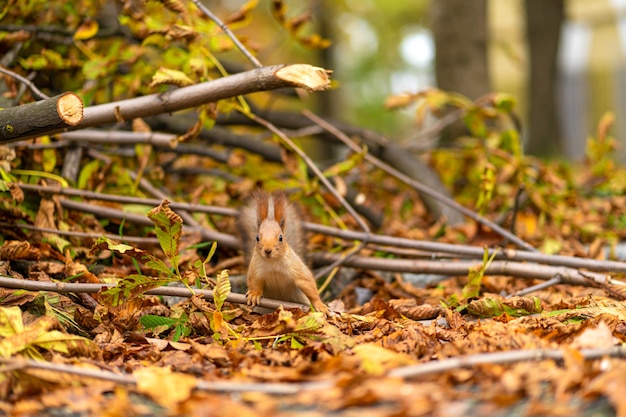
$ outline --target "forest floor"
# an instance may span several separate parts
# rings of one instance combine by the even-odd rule
[[[620,280],[625,263],[606,260],[622,249],[618,241],[626,236],[623,225],[603,234],[610,218],[624,222],[626,199],[623,195],[577,195],[577,223],[548,221],[532,205],[518,212],[518,236],[545,251],[551,248],[562,256],[545,255],[542,262],[515,261],[520,252],[497,250],[503,239],[488,228],[471,221],[451,228],[430,220],[412,192],[398,187],[396,194],[376,190],[387,214],[382,229],[391,239],[406,238],[416,242],[448,244],[459,249],[491,247],[511,261],[476,255],[466,273],[450,274],[444,269],[468,260],[465,255],[412,250],[380,245],[367,246],[358,255],[378,260],[380,268],[343,267],[322,293],[332,312],[329,316],[296,308],[282,308],[262,316],[241,303],[244,298],[242,259],[234,249],[203,243],[197,233],[184,231],[182,219],[166,203],[152,208],[148,217],[160,227],[135,226],[98,214],[97,208],[119,208],[146,213],[150,205],[98,204],[95,199],[77,199],[97,209],[91,213],[60,208],[67,198],[50,190],[38,193],[24,185],[25,197],[3,198],[2,218],[3,244],[0,248],[0,396],[1,415],[200,415],[409,415],[625,415],[626,406],[622,390],[626,383],[626,312]],[[309,240],[316,253],[351,249],[348,243],[321,233],[312,233]],[[207,216],[219,232],[234,232],[232,216]],[[412,259],[417,265],[404,272],[384,272],[393,260]],[[420,274],[420,261],[437,273],[437,265],[444,267],[441,274]],[[581,240],[586,227],[600,231],[587,243]],[[574,268],[560,264],[572,259],[590,263],[585,267]],[[211,194],[212,201],[237,202],[226,194]],[[101,236],[118,230],[118,241]],[[346,213],[340,215],[346,226],[354,225]]]

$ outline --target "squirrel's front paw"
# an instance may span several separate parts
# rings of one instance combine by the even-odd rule
[[[247,304],[251,306],[255,306],[259,304],[262,297],[262,293],[248,291],[246,295],[247,299]]]
[[[330,310],[328,308],[322,301],[313,303],[313,306],[316,311],[321,312],[328,316],[330,314]]]

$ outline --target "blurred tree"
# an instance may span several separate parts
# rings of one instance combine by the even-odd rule
[[[431,2],[431,8],[432,28],[434,33],[436,52],[435,65],[438,87],[444,90],[458,92],[474,99],[491,91],[487,58],[487,44],[488,40],[487,27],[486,0],[440,0]]]
[[[488,35],[487,30],[487,0],[439,0],[431,2],[430,6],[431,22],[434,38],[436,51],[435,60],[435,73],[438,87],[442,90],[461,93],[471,99],[475,99],[491,91],[489,72],[487,58]],[[468,133],[467,128],[463,122],[459,120],[441,132],[440,143],[446,143]]]
[[[526,31],[529,51],[529,107],[528,111],[529,119],[529,125],[528,138],[526,147],[528,152],[534,154],[558,154],[561,149],[561,141],[557,115],[556,98],[556,88],[557,56],[561,26],[564,19],[564,0],[525,0],[527,27]]]

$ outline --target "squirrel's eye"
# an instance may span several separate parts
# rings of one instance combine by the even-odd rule
[[[258,234],[256,237],[256,241],[259,242],[260,241],[260,237]]]
[[[283,236],[281,235],[283,234],[279,235],[279,242],[282,242],[283,240]]]

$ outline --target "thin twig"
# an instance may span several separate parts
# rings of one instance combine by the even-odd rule
[[[18,279],[0,275],[0,287],[14,289],[22,289],[32,291],[46,291],[60,293],[85,293],[89,294],[94,293],[114,287],[117,284],[105,283],[97,284],[89,283],[73,283],[53,282],[35,281],[24,279]],[[154,295],[180,297],[192,297],[194,294],[190,292],[188,288],[167,286],[162,286],[157,288],[151,289],[145,292],[145,294]],[[295,308],[308,309],[308,307],[297,303],[275,300],[267,298],[262,298],[258,306],[275,309],[282,305],[284,308]],[[231,293],[227,296],[226,300],[232,303],[241,304],[245,305],[247,303],[245,294]],[[213,301],[213,290],[194,289],[194,293],[200,295],[209,301]]]
[[[254,65],[258,68],[264,67],[259,60],[250,53],[234,34],[228,27],[225,23],[224,23],[205,6],[198,0],[192,0],[195,5],[208,17],[215,23],[219,26],[222,31],[231,39],[236,46],[247,59]]]
[[[446,372],[470,368],[480,365],[489,364],[498,364],[502,365],[528,361],[536,362],[544,360],[563,361],[567,353],[561,349],[532,349],[485,353],[460,356],[408,366],[394,368],[388,372],[387,376],[398,378],[409,379],[440,374]],[[260,392],[276,395],[292,395],[306,390],[327,389],[335,385],[336,381],[328,379],[309,383],[292,383],[288,384],[274,383],[244,383],[217,381],[198,381],[194,389],[206,391],[225,392]],[[47,370],[72,374],[84,377],[104,380],[127,385],[137,385],[137,379],[130,375],[119,374],[115,372],[82,368],[66,364],[52,363],[28,360],[17,358],[0,358],[0,363],[8,365],[0,368],[0,372],[7,372],[30,368]],[[617,357],[621,358],[626,356],[626,346],[617,345],[609,347],[580,349],[578,353],[584,359],[589,361],[601,359],[607,357]]]
[[[91,213],[101,217],[112,219],[117,219],[129,221],[136,224],[147,226],[152,226],[153,224],[146,216],[133,213],[128,213],[111,208],[84,203],[66,199],[59,201],[64,208],[74,210]],[[239,240],[231,235],[223,233],[200,226],[196,227],[187,226],[184,230],[190,232],[199,232],[202,238],[209,241],[218,241],[222,247],[236,248],[239,247]]]
[[[599,281],[595,280],[593,274],[585,271],[581,271],[581,275],[591,282],[594,287],[602,289],[608,293],[612,297],[620,301],[626,300],[626,291],[618,289],[614,284],[617,282],[613,281]]]
[[[6,373],[23,369],[38,369],[75,375],[82,377],[102,380],[132,386],[138,383],[137,379],[131,375],[120,374],[115,372],[101,370],[89,369],[61,363],[53,363],[29,360],[18,358],[0,358],[0,363],[5,364],[5,366],[0,367],[0,372]],[[273,395],[292,395],[304,390],[323,389],[333,386],[334,382],[328,381],[283,384],[279,383],[253,383],[249,382],[243,383],[236,382],[216,381],[197,380],[195,387],[197,390],[213,392],[227,392],[231,393],[242,392],[258,392]]]
[[[526,361],[539,361],[548,359],[558,361],[563,361],[566,351],[559,349],[532,349],[530,350],[521,350],[487,353],[483,353],[456,357],[414,365],[396,368],[389,372],[387,376],[403,378],[413,378],[426,376],[486,364],[508,364]],[[585,360],[593,360],[600,359],[604,357],[622,357],[626,356],[626,346],[619,346],[600,348],[581,349],[579,353]]]
[[[2,67],[0,67],[0,72],[17,80],[21,83],[27,86],[35,95],[41,99],[49,99],[50,97],[45,94],[38,89],[31,81],[24,77],[12,71]]]
[[[597,286],[601,284],[626,285],[624,282],[618,281],[605,274],[585,272],[572,268],[506,261],[492,261],[485,270],[485,275],[513,276],[519,278],[550,280],[557,275],[561,275],[562,283],[586,286]],[[435,261],[429,260],[393,259],[358,256],[352,256],[344,261],[345,265],[350,267],[373,270],[384,270],[394,272],[408,272],[426,274],[443,274],[451,276],[467,276],[469,270],[483,267],[482,260]],[[332,262],[341,257],[337,254],[325,253],[314,253],[313,258],[314,262],[324,264]]]
[[[490,228],[502,236],[508,239],[520,247],[532,252],[539,252],[534,247],[493,222],[468,209],[451,199],[415,180],[368,153],[365,153],[365,159],[373,165],[411,186],[420,192],[426,194],[444,204],[452,208],[478,222]],[[304,110],[303,114],[311,120],[319,125],[335,136],[355,152],[359,153],[363,151],[357,144],[346,135],[338,129],[318,116],[308,110]]]
[[[470,268],[482,265],[482,261],[477,260],[449,261],[405,259],[395,259],[353,256],[350,260],[337,254],[313,253],[313,259],[316,264],[332,265],[341,262],[350,267],[377,270],[383,270],[395,272],[430,273],[452,276],[465,276]],[[552,280],[556,276],[561,276],[560,283],[600,287],[608,290],[609,285],[623,285],[622,281],[617,281],[606,275],[579,271],[573,268],[507,261],[494,261],[485,272],[486,275],[507,275],[522,278],[549,280],[547,286],[557,284]],[[111,218],[124,218],[128,221],[149,225],[150,221],[143,216],[133,215],[109,208],[102,212],[100,207],[61,199],[61,204],[71,209],[84,210]],[[0,227],[24,228],[71,236],[95,238],[103,235],[77,232],[62,231],[32,226],[6,223],[2,222]],[[234,236],[223,234],[228,240],[218,240],[221,246],[235,248],[239,246],[239,241]],[[145,238],[124,237],[128,242],[153,243],[155,239]],[[202,234],[201,230],[185,227],[183,232],[188,233],[198,232]],[[119,240],[120,236],[107,234],[110,239]],[[543,282],[533,289],[538,290],[547,285]],[[372,235],[372,239],[376,239],[377,235]]]
[[[12,223],[4,222],[0,222],[0,227],[20,229],[25,229],[45,233],[51,233],[65,236],[83,238],[89,238],[96,239],[103,236],[113,240],[122,240],[129,243],[150,244],[158,244],[158,239],[154,237],[121,236],[107,233],[88,232],[68,231],[49,228],[38,227],[33,225]]]
[[[422,152],[434,147],[436,140],[436,135],[442,131],[443,129],[460,119],[464,112],[459,109],[452,111],[439,119],[430,127],[419,132],[410,138],[403,141],[402,146],[408,151]],[[433,143],[424,145],[423,140],[426,139]]]
[[[621,261],[599,260],[560,255],[553,255],[508,249],[501,249],[493,248],[488,250],[488,255],[496,254],[495,259],[502,259],[531,262],[559,266],[565,266],[573,268],[584,268],[594,271],[608,271],[622,273],[626,273],[626,262]],[[437,259],[437,253],[482,259],[485,249],[480,247],[412,239],[376,234],[371,234],[368,238],[370,243],[380,245],[419,250],[431,253],[431,259]],[[18,184],[22,189],[26,191],[75,196],[88,200],[96,200],[114,202],[122,204],[141,204],[153,207],[161,203],[159,199],[152,199],[99,193],[91,191],[55,186],[45,186],[30,184]],[[363,241],[366,237],[362,232],[340,229],[309,222],[303,222],[304,228],[310,232],[339,238],[349,241]],[[170,202],[170,208],[227,216],[236,216],[238,212],[231,208],[176,202]],[[235,240],[232,236],[228,235],[230,242]],[[115,218],[120,217],[119,211]]]
[[[522,296],[541,290],[563,283],[561,276],[558,273],[555,277],[544,282],[525,288],[516,292],[512,295],[508,296]]]

